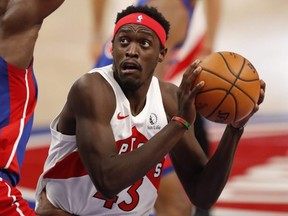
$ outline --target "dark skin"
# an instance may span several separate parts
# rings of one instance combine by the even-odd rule
[[[187,36],[191,19],[190,14],[195,22],[194,14],[197,20],[199,14],[195,13],[191,14],[188,9],[189,4],[193,7],[199,3],[204,5],[203,12],[207,27],[201,50],[197,54],[198,58],[202,58],[206,55],[210,54],[212,50],[217,29],[217,26],[221,11],[221,0],[206,0],[200,2],[195,0],[186,1],[187,4],[183,4],[183,1],[175,0],[169,0],[169,4],[167,4],[167,0],[147,0],[146,5],[155,7],[169,21],[170,25],[169,38],[166,43],[168,51],[164,60],[161,64],[157,64],[154,74],[157,78],[167,80],[166,76],[172,72],[170,67],[171,60],[175,59],[175,49],[177,50],[178,45],[183,43]],[[157,214],[157,216],[175,216],[179,215],[184,216],[190,216],[192,211],[192,206],[186,195],[178,178],[174,171],[167,174],[165,174],[161,180],[160,186],[158,190],[158,197],[154,206]],[[93,61],[98,58],[102,50],[102,45],[107,41],[102,37],[104,36],[101,30],[104,24],[103,20],[105,16],[105,10],[108,6],[104,0],[92,0],[94,20],[94,33],[92,46]],[[199,129],[196,125],[195,131],[199,131]],[[195,27],[192,23],[192,29]],[[195,10],[199,10],[196,7]]]
[[[69,135],[76,135],[78,150],[83,163],[87,170],[93,183],[99,192],[106,198],[111,198],[141,178],[152,168],[169,152],[177,173],[191,201],[202,208],[209,208],[218,198],[226,182],[229,175],[237,145],[243,131],[227,126],[219,145],[218,149],[209,162],[195,137],[193,127],[188,130],[180,123],[176,121],[171,121],[158,133],[143,146],[123,155],[118,155],[110,122],[116,106],[115,96],[111,87],[102,76],[95,73],[85,75],[75,82],[69,93],[67,101],[60,115],[58,129],[61,133]],[[149,85],[156,65],[163,60],[167,51],[166,49],[160,49],[160,42],[155,33],[150,29],[140,25],[128,24],[120,28],[113,41],[114,75],[130,103],[131,112],[135,116],[140,113],[144,106]],[[194,102],[195,96],[205,82],[200,82],[192,89],[190,89],[201,69],[198,65],[200,61],[196,61],[186,70],[180,88],[170,83],[160,82],[160,86],[165,109],[168,119],[175,115],[180,116],[193,125],[196,117],[196,111]],[[258,109],[258,104],[251,115],[241,122],[234,122],[233,127],[239,128],[245,124],[248,120]],[[264,83],[263,81],[259,104],[264,100]],[[135,65],[133,69],[125,67],[126,62]]]
[[[47,1],[43,0],[31,0],[27,1],[23,0],[0,0],[0,54],[5,60],[11,64],[20,68],[28,68],[32,61],[35,44],[37,40],[38,34],[44,19],[61,5],[65,0],[51,0]]]
[[[33,58],[34,48],[38,37],[38,33],[41,28],[44,19],[59,7],[65,0],[0,0],[0,56],[7,62],[19,68],[27,69],[30,66]],[[46,196],[40,196],[44,207],[43,209],[48,208],[50,215],[55,215],[64,216],[68,214],[60,209],[55,208],[47,199]],[[41,194],[45,195],[45,193]]]

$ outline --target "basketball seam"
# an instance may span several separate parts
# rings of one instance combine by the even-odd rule
[[[246,80],[241,79],[240,76],[243,71],[243,69],[247,60],[247,58],[246,60],[243,56],[243,60],[244,60],[239,72],[238,73],[234,82],[229,90],[229,94],[230,93],[232,88],[234,87],[236,88],[244,94],[254,103],[256,103],[256,101],[254,101],[252,97],[236,85],[235,85],[238,80],[244,81]],[[223,57],[229,71],[232,73],[232,71],[231,71],[225,58],[224,59],[224,55]],[[256,78],[255,82],[257,80]]]
[[[234,84],[238,81],[236,80],[246,81],[245,79],[241,79],[240,76],[245,65],[246,60],[244,57],[243,60],[244,60],[242,65],[240,71],[237,76],[232,72],[230,71],[232,71],[227,63],[227,62],[222,53],[219,53],[224,61],[228,69],[235,78],[234,82],[231,82],[224,77],[221,76],[208,69],[203,67],[202,70],[210,73],[220,78],[230,84],[231,84],[231,88],[227,91],[228,90],[224,90],[226,91],[226,95],[229,95],[227,94],[233,95],[231,94],[230,93],[232,88],[234,87],[236,88],[244,94],[254,103],[256,103],[256,101],[254,101],[252,97],[236,85]],[[226,96],[224,98],[219,104],[207,117],[208,119],[211,115],[215,114],[214,113],[222,103],[226,97]],[[208,89],[207,91],[202,91],[198,93],[200,94],[209,91]],[[256,81],[259,79],[254,79],[256,80],[251,80],[250,82]]]
[[[248,97],[249,97],[249,99],[255,103],[255,102],[251,96],[249,95],[244,91],[236,85],[233,84],[233,82],[231,82],[223,77],[206,68],[202,68],[202,71],[205,71],[210,73],[213,74],[213,75],[218,77],[230,84],[233,85],[234,85],[235,89],[236,88]],[[208,91],[209,91],[211,90],[206,90],[204,91],[200,91],[199,94],[204,93]],[[251,80],[251,82],[254,81],[258,81],[258,79],[254,79],[256,80]],[[246,80],[240,79],[236,79],[239,80],[244,81]]]
[[[241,88],[240,90],[237,86],[235,86],[235,84],[240,77],[241,74],[245,65],[246,60],[247,59],[243,58],[243,62],[241,67],[237,74],[237,76],[236,76],[234,81],[226,96],[226,98],[228,94],[232,95],[233,98],[236,106],[235,113],[233,120],[234,121],[235,121],[237,116],[238,116],[238,105],[236,100],[235,102],[235,98],[233,94],[230,94],[233,87],[236,87],[249,97],[250,98],[246,93],[247,92],[243,92]],[[231,68],[230,68],[228,63],[222,54],[221,53],[222,58],[223,58],[226,65],[229,71],[233,74],[233,72]]]
[[[243,93],[251,100],[255,103],[253,99],[244,91],[234,84],[239,80],[239,78],[245,65],[246,60],[247,59],[243,58],[243,62],[241,67],[236,76],[233,72],[235,72],[231,69],[223,54],[219,52],[218,54],[220,55],[224,62],[227,68],[230,72],[235,78],[236,79],[232,82],[219,75],[214,73],[214,72],[207,69],[202,68],[202,70],[205,70],[211,73],[216,76],[220,77],[223,80],[231,84],[229,90],[226,90],[226,94],[225,95],[218,104],[207,116],[207,118],[210,118],[222,104],[228,96],[229,95],[231,95],[233,99],[236,104],[235,109],[235,116],[234,114],[233,119],[235,122],[237,115],[238,117],[238,112],[237,101],[235,101],[235,96],[232,94],[231,93],[232,88],[234,87],[241,91]]]
[[[241,79],[240,76],[243,71],[243,69],[247,60],[246,58],[242,57],[243,58],[243,62],[239,72],[238,73],[236,77],[234,73],[233,74],[233,70],[229,67],[229,65],[224,56],[222,53],[219,53],[222,58],[224,61],[228,69],[235,77],[236,78],[234,82],[232,83],[228,82],[232,85],[230,89],[229,88],[229,92],[231,92],[231,89],[234,87],[241,91],[244,94],[254,103],[256,103],[253,99],[253,98],[240,88],[236,85],[234,84],[239,80],[248,82],[244,79]],[[256,79],[252,81],[256,81],[259,79]],[[222,76],[221,78],[223,79]]]

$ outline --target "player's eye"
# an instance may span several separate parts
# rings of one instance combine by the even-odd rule
[[[150,46],[150,42],[146,40],[142,40],[144,41],[141,41],[141,46],[148,48]]]
[[[126,45],[130,43],[129,42],[126,38],[122,38],[121,37],[120,42],[122,45]]]

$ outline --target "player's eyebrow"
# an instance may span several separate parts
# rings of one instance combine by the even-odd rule
[[[137,27],[140,25],[134,25],[132,24],[128,26],[124,26],[120,28],[118,32],[120,33],[121,32],[127,33],[132,32],[140,32],[148,35],[152,37],[153,35],[153,30],[152,30],[147,27],[143,26]]]

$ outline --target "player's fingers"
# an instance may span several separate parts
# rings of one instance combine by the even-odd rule
[[[201,70],[200,66],[199,68],[198,66],[200,62],[200,60],[196,60],[188,67],[183,75],[181,83],[179,87],[182,91],[186,92],[190,91],[193,85],[196,78],[200,72]]]
[[[249,120],[259,109],[259,104],[255,104],[255,105],[252,111],[243,119],[237,122],[231,123],[232,126],[236,128],[240,128],[245,126]],[[261,91],[263,91],[262,88]]]
[[[189,66],[184,73],[182,77],[182,78],[181,82],[179,86],[180,90],[184,90],[185,88],[186,82],[188,75],[189,69],[190,71],[190,66]]]
[[[187,86],[188,90],[187,88],[188,91],[192,90],[192,88],[195,88],[197,83],[195,83],[197,77],[200,73],[202,69],[199,65],[197,68],[193,70],[193,71],[187,78]]]
[[[200,59],[196,59],[191,65],[194,69],[198,67],[201,61]]]
[[[260,90],[260,94],[257,104],[260,105],[264,100],[265,95],[266,83],[262,80],[260,80],[260,84],[261,88]]]
[[[251,112],[248,116],[247,119],[249,119],[259,110],[259,104],[257,104],[259,103],[255,104],[255,106]],[[262,92],[262,89],[261,90]],[[247,120],[247,121],[248,121],[249,120]]]
[[[261,89],[260,92],[260,96],[257,104],[259,105],[263,102],[265,97],[265,93],[263,89]]]
[[[189,65],[185,72],[183,76],[185,76],[185,78],[189,77],[198,66],[200,62],[200,60],[198,59],[196,60],[191,64]]]
[[[191,96],[195,96],[205,84],[205,82],[204,81],[200,81],[200,82],[196,84],[192,90],[191,95]]]
[[[261,79],[260,81],[260,85],[261,87],[264,91],[265,93],[266,87],[266,82],[265,84],[264,80]]]

